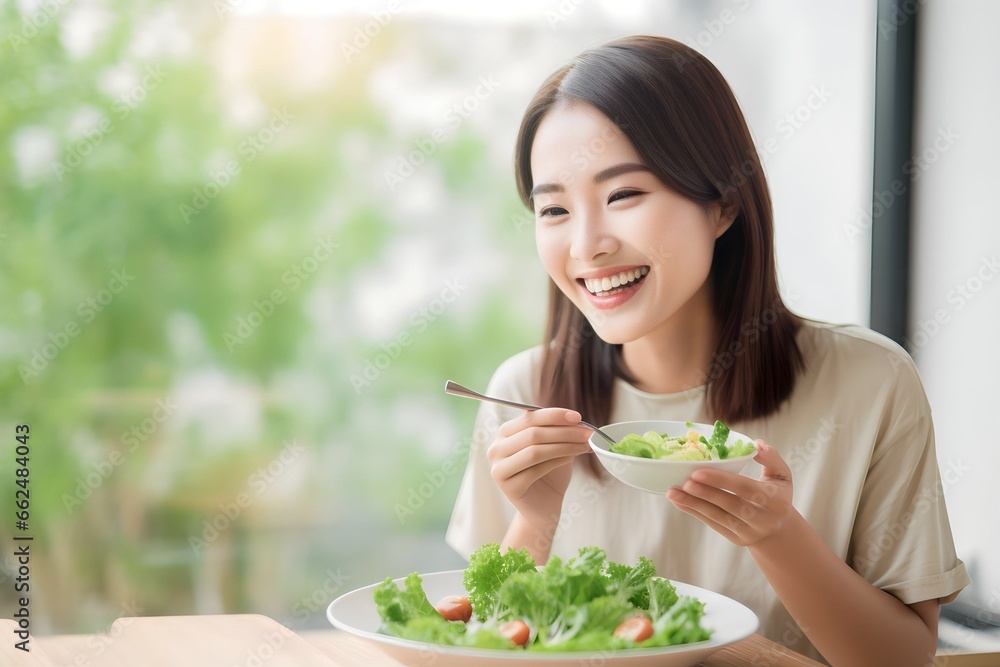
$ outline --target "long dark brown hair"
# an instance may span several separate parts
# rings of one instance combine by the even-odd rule
[[[542,118],[558,103],[579,102],[592,106],[613,122],[665,187],[705,207],[716,204],[737,215],[732,225],[717,239],[709,278],[720,339],[705,377],[707,418],[735,422],[768,416],[789,396],[803,361],[794,337],[803,322],[785,308],[778,291],[774,256],[772,209],[768,187],[753,141],[734,94],[720,72],[701,54],[680,42],[662,37],[636,36],[613,41],[578,56],[573,62],[552,74],[534,95],[522,119],[515,150],[515,177],[522,202],[532,210],[531,146]],[[550,301],[538,390],[540,403],[577,409],[590,421],[605,425],[610,419],[614,378],[630,379],[621,359],[621,346],[606,343],[598,337],[585,317],[550,279]]]

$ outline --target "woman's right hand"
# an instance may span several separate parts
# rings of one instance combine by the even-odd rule
[[[578,456],[590,451],[588,440],[593,431],[578,424],[582,416],[578,412],[561,408],[544,408],[526,413],[501,425],[496,438],[486,451],[491,465],[491,475],[501,490],[531,527],[540,532],[552,531],[557,523],[564,497],[572,475],[572,462]]]

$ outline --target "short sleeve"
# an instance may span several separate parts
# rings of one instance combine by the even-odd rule
[[[910,411],[896,424],[889,415],[884,439],[875,449],[858,506],[847,562],[873,585],[892,594],[907,605],[934,598],[943,603],[951,602],[970,581],[964,565],[956,554],[936,454],[932,419],[928,410]],[[916,387],[924,401],[923,391],[918,379]]]
[[[521,411],[490,403],[482,402],[478,412],[472,434],[467,464],[446,534],[446,543],[467,560],[477,548],[487,543],[500,543],[516,513],[515,509],[503,494],[491,476],[487,450],[492,443],[501,424],[520,415]],[[486,390],[487,394],[521,402],[534,403],[534,398],[530,389],[532,382],[532,360],[538,348],[521,353],[509,359],[497,369]]]

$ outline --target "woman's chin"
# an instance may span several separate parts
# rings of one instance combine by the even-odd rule
[[[594,319],[589,319],[591,326],[594,330],[596,335],[604,342],[611,345],[621,345],[637,339],[635,332],[621,327],[608,327],[606,323],[595,323]]]

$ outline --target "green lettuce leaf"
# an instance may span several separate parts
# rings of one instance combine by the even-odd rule
[[[512,574],[501,586],[498,596],[501,606],[505,611],[505,617],[522,619],[533,629],[550,626],[564,609],[560,595],[560,591],[536,571],[523,571]]]
[[[607,571],[608,583],[607,588],[608,592],[628,601],[637,608],[645,610],[650,608],[650,593],[648,584],[655,575],[655,565],[647,558],[641,555],[636,566],[632,567],[623,564],[608,562]]]
[[[726,459],[728,454],[728,449],[726,443],[729,436],[730,430],[725,424],[717,420],[714,426],[713,432],[709,439],[708,444],[710,448],[714,448],[718,453],[720,459]]]
[[[404,624],[414,618],[425,616],[433,616],[441,618],[427,598],[422,586],[422,580],[417,573],[411,573],[404,581],[404,589],[400,589],[392,579],[388,578],[374,589],[374,598],[377,610],[383,623],[395,623]]]
[[[638,434],[628,434],[620,441],[610,447],[609,451],[625,455],[651,459],[659,457],[659,448]]]
[[[399,638],[441,645],[453,646],[466,644],[466,625],[460,621],[456,622],[447,621],[437,613],[433,616],[419,616],[411,618],[406,623],[391,622],[383,625],[382,632]]]
[[[756,449],[754,443],[740,439],[737,439],[729,453],[729,458],[736,458],[753,453]]]
[[[655,623],[658,619],[671,610],[678,600],[676,589],[671,582],[665,579],[655,578],[651,578],[647,583],[647,588],[649,600],[648,610],[650,619]]]
[[[612,635],[619,624],[635,612],[635,608],[625,600],[615,595],[607,595],[592,599],[585,603],[565,609],[553,623],[539,631],[539,647],[544,646],[551,650],[573,651],[610,648],[619,640]]]
[[[704,604],[693,597],[684,597],[679,600],[669,609],[653,622],[654,634],[646,640],[638,644],[639,647],[667,646],[697,642],[710,638],[712,632],[702,627],[700,621],[704,614]]]
[[[479,620],[484,621],[491,618],[501,618],[506,616],[506,608],[499,604],[498,594],[502,585],[515,572],[536,572],[536,563],[524,547],[519,552],[509,548],[505,554],[501,554],[499,544],[491,543],[482,546],[471,555],[469,564],[463,575],[463,582],[474,613]]]

